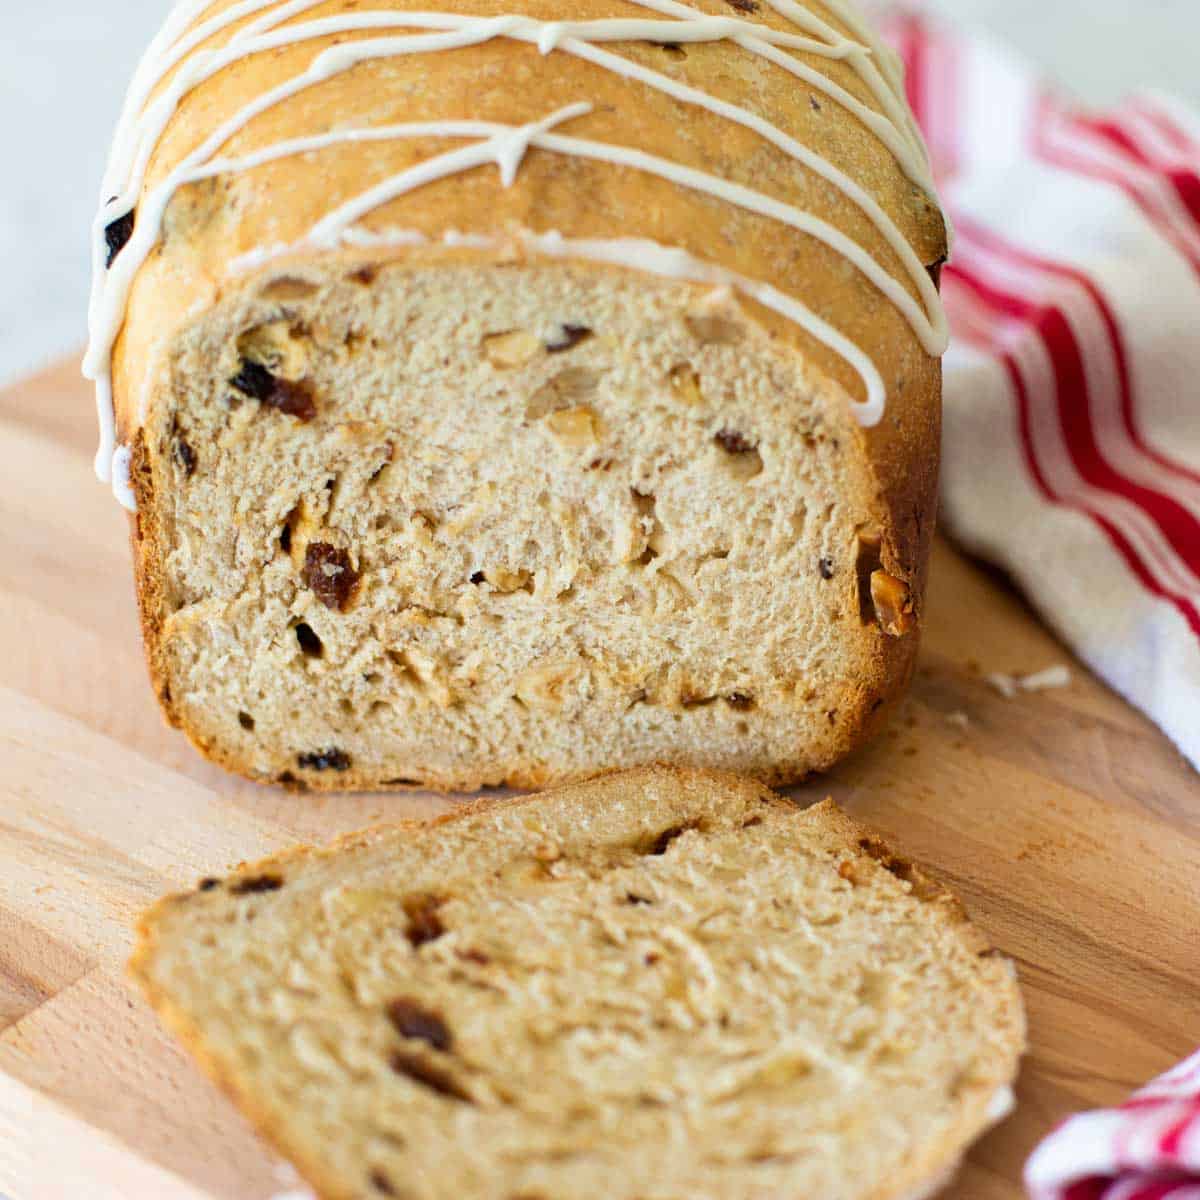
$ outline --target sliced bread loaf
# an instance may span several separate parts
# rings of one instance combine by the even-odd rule
[[[132,508],[137,585],[151,674],[165,713],[209,757],[252,778],[322,788],[541,786],[659,761],[740,771],[779,784],[828,767],[869,735],[910,678],[921,628],[940,448],[940,361],[947,330],[935,287],[947,234],[895,61],[848,0],[635,0],[476,0],[440,12],[414,0],[179,0],[138,70],[117,136],[94,236],[96,275],[87,370],[96,379],[104,436],[100,465]]]
[[[879,1200],[925,1194],[951,1171],[967,1144],[1002,1113],[1023,1043],[1023,1012],[1011,964],[993,953],[950,894],[827,803],[805,811],[756,784],[728,776],[655,768],[620,774],[526,799],[469,808],[438,823],[366,831],[327,850],[296,850],[163,901],[145,918],[132,970],[163,1018],[326,1200],[521,1198],[784,1198]]]

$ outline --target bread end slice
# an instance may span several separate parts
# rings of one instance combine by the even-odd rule
[[[755,783],[723,774],[648,767],[517,800],[471,805],[437,822],[367,830],[321,850],[295,849],[161,902],[144,917],[131,972],[163,1019],[272,1143],[293,1161],[324,1200],[465,1197],[825,1197],[829,1200],[910,1200],[943,1182],[971,1140],[1001,1116],[1024,1044],[1024,1017],[1014,972],[941,885],[827,802],[804,810]]]

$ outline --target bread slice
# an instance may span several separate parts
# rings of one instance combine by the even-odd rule
[[[1021,1002],[1011,964],[995,954],[951,895],[827,802],[805,811],[754,783],[724,775],[650,767],[523,799],[468,808],[436,823],[370,830],[324,850],[298,849],[163,901],[144,919],[132,972],[161,1015],[271,1141],[291,1158],[324,1200],[713,1198],[884,1200],[922,1194],[938,1184],[973,1138],[1003,1113],[1025,1036]]]

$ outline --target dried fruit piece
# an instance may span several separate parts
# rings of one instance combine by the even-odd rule
[[[258,876],[250,877],[237,882],[230,887],[231,894],[239,896],[264,893],[278,890],[282,888],[284,882],[281,876],[274,874],[266,874]]]
[[[197,456],[190,444],[182,437],[177,437],[174,443],[173,453],[175,460],[187,477],[193,476],[197,463]]]
[[[565,352],[591,337],[593,332],[589,327],[570,324],[562,324],[560,337],[552,342],[546,344],[546,351],[552,354]]]
[[[360,575],[353,567],[348,551],[325,542],[314,542],[307,545],[301,577],[304,583],[329,610],[345,612],[354,594]]]
[[[834,560],[829,557],[823,557],[819,560],[818,567],[821,578],[827,581],[833,578],[835,567]]]
[[[714,441],[727,453],[731,455],[744,455],[753,453],[757,450],[757,445],[748,440],[744,435],[737,431],[726,428],[719,431],[714,437]]]
[[[106,226],[104,235],[106,244],[106,267],[111,269],[116,258],[131,238],[133,234],[136,220],[136,211],[135,209],[115,219]]]
[[[383,1195],[393,1197],[398,1195],[390,1179],[385,1172],[377,1168],[370,1171],[369,1181],[374,1189]]]
[[[726,697],[726,703],[736,711],[740,711],[744,712],[753,710],[755,706],[755,701],[752,695],[740,692],[734,692]]]
[[[446,1052],[451,1049],[453,1042],[451,1031],[439,1014],[425,1008],[411,998],[401,997],[391,1002],[387,1008],[388,1019],[399,1034],[406,1039],[423,1041],[438,1051]]]
[[[276,380],[274,389],[264,402],[267,406],[305,422],[311,421],[317,415],[317,411],[313,394],[307,384],[280,379]]]
[[[406,938],[415,949],[439,938],[447,931],[437,911],[443,902],[440,897],[426,894],[422,894],[404,898],[402,904],[409,922],[406,932]]]
[[[307,422],[315,418],[317,412],[312,390],[307,384],[278,378],[262,364],[247,360],[243,360],[240,370],[230,381],[231,386],[268,407]]]
[[[264,402],[270,394],[276,382],[272,373],[262,364],[243,359],[239,372],[230,381],[231,385],[249,397]]]
[[[906,583],[882,570],[875,570],[870,577],[870,593],[876,617],[884,632],[893,637],[901,637],[912,631],[916,627],[911,593]]]
[[[753,479],[762,473],[764,464],[756,443],[752,442],[739,431],[723,427],[714,437],[714,441],[728,457],[724,460],[726,469],[737,479],[743,482]]]
[[[471,1097],[451,1074],[439,1066],[428,1062],[419,1056],[401,1050],[394,1052],[390,1060],[392,1070],[413,1080],[448,1098],[467,1102],[471,1102]]]
[[[530,332],[522,330],[517,330],[486,336],[483,345],[485,355],[493,366],[500,368],[511,368],[524,365],[543,352],[544,346],[540,339]]]
[[[758,12],[760,6],[757,0],[725,0],[731,7],[742,14],[753,14]]]
[[[345,772],[351,768],[352,763],[349,755],[337,748],[333,748],[323,751],[297,755],[298,766],[303,769],[315,771],[330,771]]]

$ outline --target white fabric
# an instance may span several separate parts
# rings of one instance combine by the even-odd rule
[[[1002,47],[902,14],[892,24],[893,41],[908,64],[910,95],[927,134],[957,235],[943,284],[956,342],[945,362],[944,524],[965,547],[1007,569],[1043,617],[1101,677],[1159,724],[1196,766],[1200,757],[1200,120],[1178,102],[1147,96],[1119,108],[1110,118],[1134,148],[1109,142],[1099,118],[1072,110],[1049,97],[1031,71]],[[1081,379],[1056,376],[1079,353]],[[1133,411],[1133,432],[1123,416],[1126,405]]]

